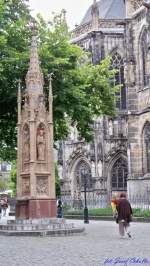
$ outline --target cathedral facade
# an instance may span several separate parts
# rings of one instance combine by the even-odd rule
[[[113,194],[117,194],[122,191],[127,192],[129,196],[148,193],[150,186],[150,6],[149,1],[119,0],[102,0],[98,1],[94,1],[87,11],[80,25],[77,25],[73,31],[72,43],[77,44],[85,50],[91,52],[93,64],[99,64],[106,56],[111,55],[112,59],[111,63],[112,67],[118,69],[118,73],[115,80],[115,84],[123,84],[118,96],[116,107],[116,117],[114,118],[104,116],[93,122],[94,136],[94,143],[86,143],[79,138],[75,126],[72,126],[70,135],[67,141],[60,143],[58,157],[61,180],[61,189],[62,195],[76,195],[84,192],[84,179],[81,171],[86,168],[86,183],[88,191],[94,195],[105,195],[108,200]]]

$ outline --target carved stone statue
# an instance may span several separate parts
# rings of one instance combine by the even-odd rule
[[[29,161],[30,157],[30,144],[29,129],[27,125],[24,129],[24,136],[23,134],[24,138],[23,150],[24,152],[24,159],[25,163],[27,161]]]
[[[40,95],[39,98],[39,111],[41,112],[45,111],[44,99],[43,95]]]
[[[45,159],[45,143],[46,145],[45,140],[45,132],[43,127],[41,126],[43,125],[40,125],[37,130],[37,160],[42,161],[46,160]]]

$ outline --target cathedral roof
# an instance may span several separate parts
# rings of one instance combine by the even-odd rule
[[[99,17],[102,19],[124,19],[125,17],[125,1],[123,0],[101,0],[97,2],[97,3],[99,10]],[[87,11],[81,23],[81,25],[82,25],[91,21],[92,19],[91,11],[92,9],[92,4]]]

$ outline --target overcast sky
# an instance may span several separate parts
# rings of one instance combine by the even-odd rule
[[[68,24],[71,29],[75,27],[73,26],[76,24],[80,24],[81,21],[89,6],[92,4],[93,0],[29,0],[31,8],[32,9],[35,11],[31,14],[41,13],[45,19],[47,19],[51,17],[52,12],[58,13],[59,12],[63,9],[65,9],[67,12],[67,20]]]

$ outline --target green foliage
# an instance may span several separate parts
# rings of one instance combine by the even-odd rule
[[[60,182],[60,178],[58,172],[58,167],[56,163],[55,166],[55,184],[56,194],[56,198],[60,198],[61,193]]]
[[[4,191],[6,188],[6,182],[5,182],[3,177],[1,175],[0,177],[0,191]]]
[[[17,104],[17,97],[16,80],[19,78],[24,79],[27,70],[28,58],[29,58],[28,53],[29,53],[28,49],[30,37],[31,35],[28,27],[27,26],[30,16],[29,10],[27,6],[28,1],[18,0],[12,1],[0,0],[0,107],[0,158],[3,158],[5,160],[10,160],[16,157],[16,153],[15,149],[16,145],[16,129],[17,118],[16,114]]]
[[[47,97],[48,93],[48,74],[53,72],[53,85],[54,107],[53,113],[54,115],[54,134],[55,140],[66,139],[68,135],[70,122],[76,124],[81,137],[87,141],[91,141],[93,137],[93,133],[91,125],[93,119],[100,115],[113,115],[115,108],[115,100],[114,93],[118,88],[112,86],[111,80],[114,78],[115,72],[109,68],[110,62],[110,58],[105,59],[100,65],[94,66],[84,59],[89,56],[76,45],[69,43],[70,36],[67,31],[67,27],[63,12],[59,15],[55,16],[52,24],[47,24],[39,14],[37,19],[39,52],[42,70],[45,78],[45,83],[44,90]],[[17,112],[17,92],[16,79],[20,78],[23,82],[22,85],[24,91],[25,85],[24,80],[27,72],[29,59],[29,47],[31,40],[31,33],[28,26],[30,15],[26,0],[4,1],[0,0],[0,78],[0,137],[0,157],[6,160],[15,158],[16,154],[16,134]]]
[[[16,165],[16,161],[14,160],[11,165],[12,165],[10,174],[9,179],[9,185],[8,183],[9,189],[11,189],[13,192],[14,197],[16,194],[16,187],[17,173]]]

